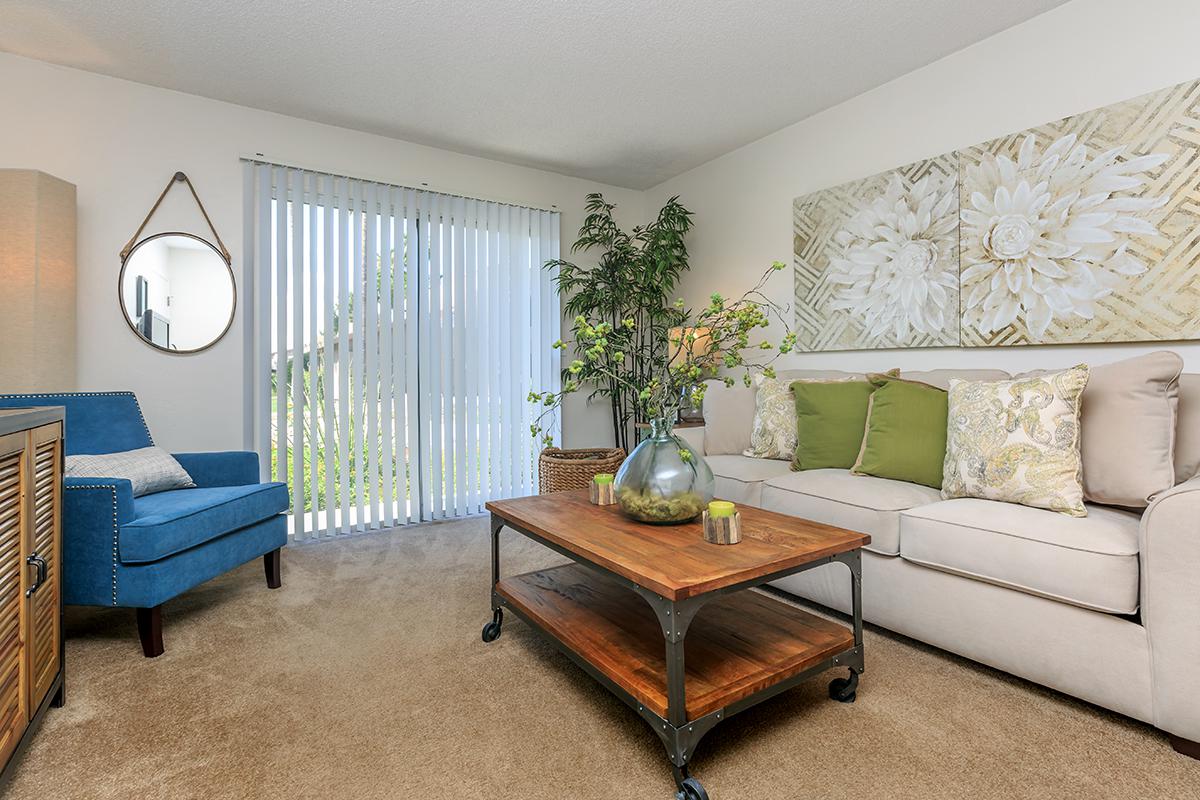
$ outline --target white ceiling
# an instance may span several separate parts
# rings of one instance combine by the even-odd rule
[[[642,190],[1060,4],[1063,0],[597,0],[584,3],[553,0],[6,0],[0,4],[0,49],[11,53],[276,112]]]

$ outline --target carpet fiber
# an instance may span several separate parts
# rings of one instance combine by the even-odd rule
[[[674,796],[669,767],[659,741],[634,714],[510,615],[499,641],[484,646],[478,632],[489,616],[487,524],[475,518],[284,550],[284,588],[269,592],[257,561],[165,605],[165,656],[151,660],[141,657],[131,610],[67,609],[67,707],[51,711],[3,796],[12,800],[243,798],[569,799],[666,800]],[[1142,725],[876,629],[867,628],[867,667],[855,705],[841,705],[826,698],[827,675],[719,725],[701,744],[693,770],[717,800],[796,798],[1194,798],[1200,795],[1200,763],[1173,753],[1162,734]],[[505,573],[562,560],[515,534],[504,534]]]

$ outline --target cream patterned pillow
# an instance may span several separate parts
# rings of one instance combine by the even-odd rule
[[[1086,516],[1083,498],[1079,427],[1081,396],[1089,378],[1089,366],[1081,365],[1064,371],[1004,381],[982,382],[951,379],[948,400],[948,429],[942,493],[945,498],[976,497],[1048,509],[1079,517]]]
[[[743,451],[743,455],[754,458],[792,460],[797,444],[797,418],[794,399],[790,387],[790,382],[757,374],[756,410],[750,440],[750,447]]]

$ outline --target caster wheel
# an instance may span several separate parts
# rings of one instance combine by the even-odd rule
[[[856,691],[859,680],[857,672],[851,671],[848,678],[837,678],[831,681],[829,685],[829,694],[831,699],[844,703],[853,703],[856,699]]]
[[[500,637],[502,630],[502,623],[503,615],[501,609],[495,610],[493,620],[485,625],[482,630],[482,641],[486,643],[491,643]]]
[[[709,796],[701,783],[694,778],[689,777],[682,781],[679,789],[676,795],[677,800],[709,800]]]

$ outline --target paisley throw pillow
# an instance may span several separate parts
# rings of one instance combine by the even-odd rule
[[[1043,508],[1078,517],[1086,516],[1083,497],[1079,426],[1081,397],[1089,376],[1088,365],[1080,365],[1064,371],[1003,381],[981,382],[951,379],[948,400],[947,448],[943,474],[943,498],[976,497]]]
[[[791,460],[797,446],[797,419],[795,405],[789,381],[757,375],[756,408],[750,440],[750,447],[743,451],[743,455],[754,458]]]

